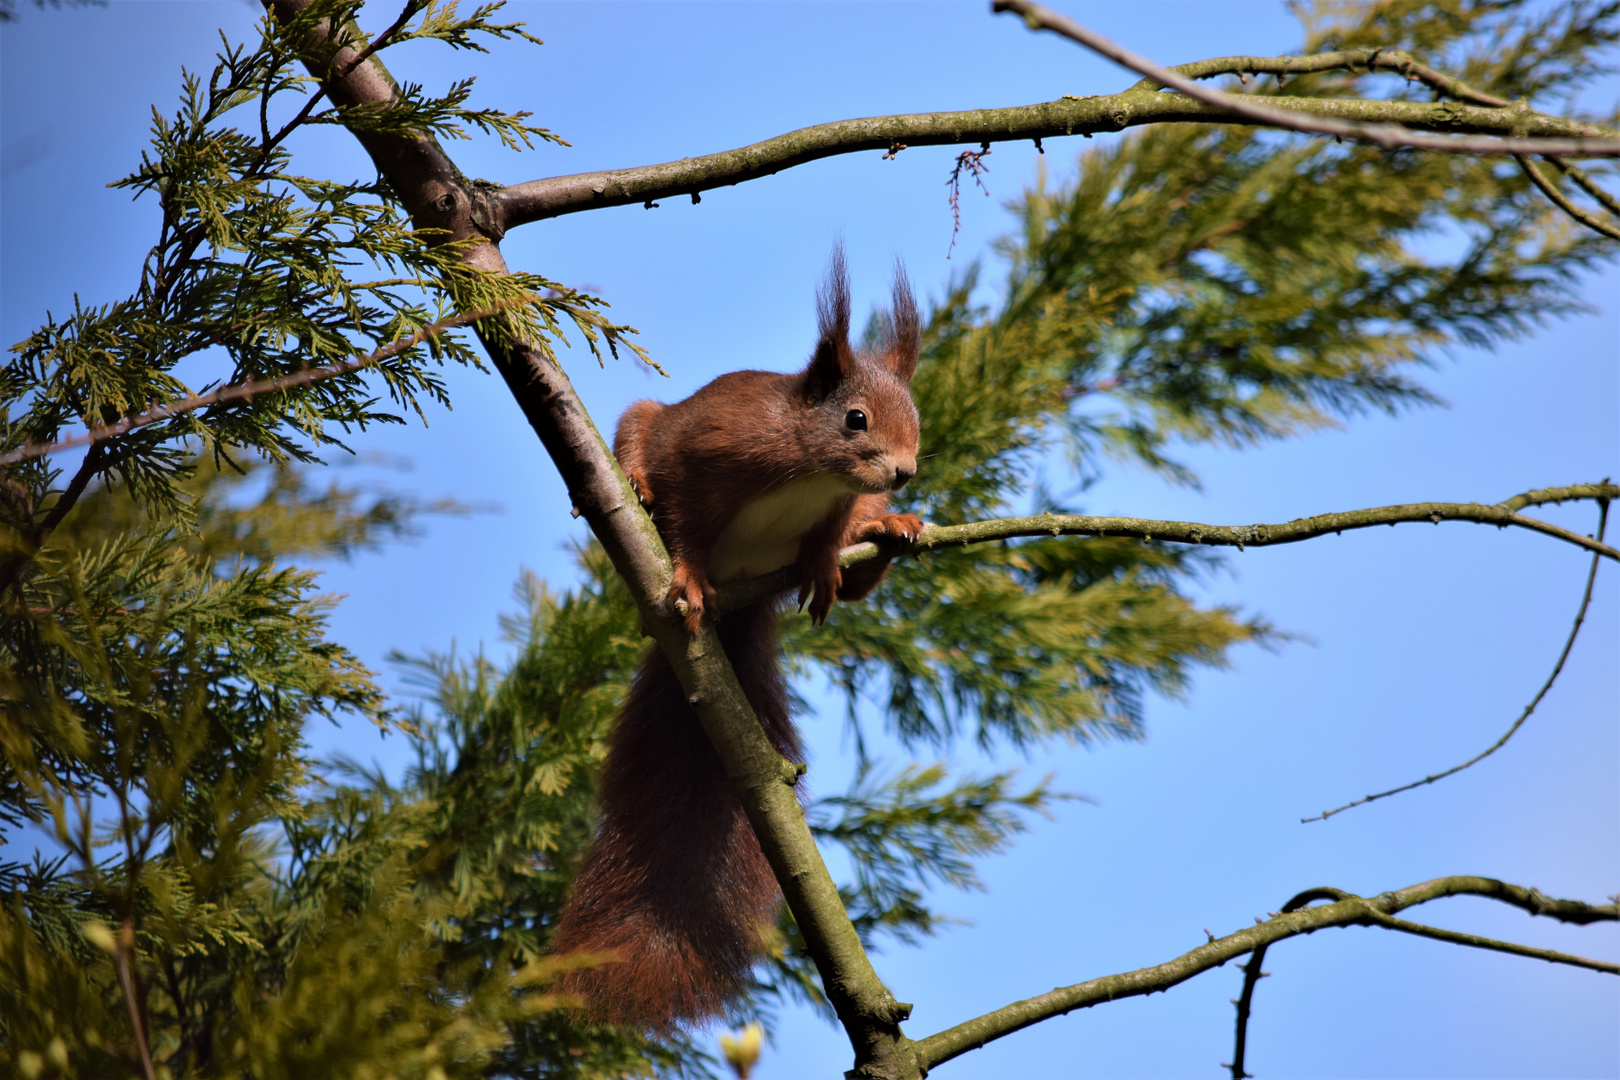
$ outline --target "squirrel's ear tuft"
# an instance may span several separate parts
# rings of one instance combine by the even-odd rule
[[[892,294],[891,333],[884,356],[885,365],[901,380],[908,383],[915,371],[920,347],[920,319],[914,296],[904,266],[897,262]]]
[[[842,241],[835,242],[829,261],[827,277],[817,294],[818,328],[822,342],[844,343],[847,347],[850,324],[851,303],[849,282]]]
[[[805,376],[805,393],[811,400],[819,400],[827,396],[845,378],[853,372],[856,360],[848,340],[851,305],[849,283],[841,240],[834,246],[829,264],[827,277],[817,296],[819,340]]]

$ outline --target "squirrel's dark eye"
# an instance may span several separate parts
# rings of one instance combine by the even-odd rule
[[[866,431],[868,426],[866,414],[862,411],[857,409],[852,409],[846,414],[845,423],[847,428],[853,431]]]

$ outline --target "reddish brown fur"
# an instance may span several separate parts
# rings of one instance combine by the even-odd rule
[[[848,343],[850,301],[841,252],[835,251],[827,288],[819,295],[820,339],[807,369],[795,374],[744,371],[723,375],[678,404],[637,402],[621,417],[614,450],[659,527],[676,568],[670,597],[688,604],[688,628],[696,632],[716,581],[728,580],[727,566],[713,566],[717,543],[748,552],[740,565],[792,548],[807,574],[799,599],[819,624],[835,599],[860,599],[877,587],[887,562],[871,562],[842,575],[835,558],[840,547],[885,535],[915,539],[922,524],[913,514],[886,514],[887,495],[914,474],[919,422],[907,386],[915,367],[919,338],[918,315],[903,273],[897,274],[892,313],[881,350],[859,354]],[[584,995],[595,1017],[665,1030],[676,1021],[711,1018],[742,989],[778,903],[777,884],[719,762],[661,651],[652,650],[631,687],[602,772],[600,830],[559,919],[554,951],[616,951],[620,962],[566,976],[559,988]],[[802,758],[776,656],[774,600],[729,614],[717,625],[721,642],[769,738],[788,761]],[[851,410],[866,414],[865,431],[850,426]]]

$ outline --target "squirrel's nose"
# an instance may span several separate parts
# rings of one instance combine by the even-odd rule
[[[904,487],[914,474],[914,470],[900,467],[895,468],[892,489],[897,491]]]

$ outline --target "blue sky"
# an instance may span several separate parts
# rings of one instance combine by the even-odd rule
[[[943,910],[969,921],[919,949],[888,949],[875,962],[898,997],[915,1003],[914,1037],[1055,986],[1167,959],[1323,883],[1369,894],[1449,873],[1480,873],[1591,901],[1620,889],[1620,737],[1617,733],[1620,573],[1604,566],[1588,624],[1559,683],[1508,750],[1448,782],[1306,827],[1299,817],[1454,764],[1496,739],[1543,681],[1569,628],[1588,563],[1577,551],[1537,536],[1453,524],[1372,531],[1232,556],[1204,591],[1309,639],[1274,652],[1238,650],[1231,671],[1201,673],[1186,702],[1150,700],[1144,744],[1038,748],[1025,759],[954,755],[964,767],[1022,766],[1098,801],[1068,805],[984,869],[986,892],[937,896]],[[547,43],[474,56],[412,46],[389,55],[396,76],[435,87],[477,73],[481,103],[529,110],[574,145],[516,156],[485,140],[450,147],[466,174],[504,181],[653,162],[737,146],[811,123],[860,115],[1016,104],[1123,89],[1133,77],[1070,45],[973,4],[517,4],[509,9]],[[512,266],[601,291],[673,378],[569,357],[571,375],[602,428],[635,397],[680,398],[726,369],[798,366],[813,342],[813,289],[834,236],[847,242],[858,308],[882,300],[892,259],[903,257],[920,292],[931,295],[1012,223],[1001,205],[1034,178],[1036,151],[1000,145],[988,160],[991,198],[969,193],[951,261],[947,147],[845,157],[649,210],[625,207],[524,227],[502,245]],[[1252,451],[1189,450],[1203,491],[1172,488],[1140,472],[1117,468],[1084,496],[1087,510],[1235,524],[1425,499],[1492,501],[1529,488],[1620,475],[1620,275],[1611,267],[1579,285],[1594,312],[1492,353],[1462,350],[1442,358],[1428,381],[1451,407],[1365,421]],[[172,109],[182,65],[207,70],[221,27],[238,40],[251,32],[254,4],[199,1],[38,12],[0,31],[0,333],[16,342],[51,311],[126,295],[154,230],[155,208],[104,187],[139,160],[152,103]],[[1620,1076],[1620,979],[1353,928],[1273,948],[1251,1031],[1250,1070],[1263,1077]],[[422,540],[328,568],[325,586],[344,595],[332,629],[400,691],[388,650],[501,648],[495,624],[521,566],[563,583],[572,575],[565,547],[583,536],[549,463],[497,379],[459,370],[449,375],[455,410],[358,441],[396,464],[346,467],[343,478],[500,506],[501,513],[430,522]],[[1240,976],[1234,968],[1206,974],[1164,996],[1118,1003],[1040,1025],[940,1068],[936,1076],[1221,1076]],[[1066,4],[1064,11],[1164,62],[1291,49],[1299,30],[1280,3]],[[1589,955],[1620,955],[1616,927],[1562,928],[1477,900],[1451,900],[1417,914],[1436,924]],[[757,1075],[767,1079],[841,1074],[849,1059],[841,1034],[805,1012],[788,1014]],[[816,790],[837,791],[850,769],[837,706],[809,685],[821,715],[805,718]],[[352,139],[335,131],[297,146],[303,171],[345,177],[369,172]],[[314,729],[316,746],[399,765],[398,748],[360,729]],[[1072,171],[1081,140],[1047,140],[1045,164],[1058,179]],[[1589,532],[1595,513],[1567,507],[1548,516]]]

